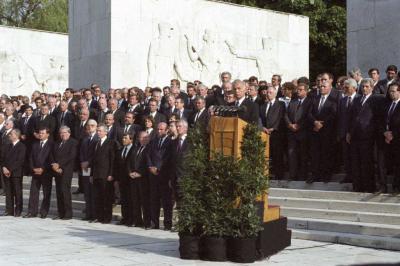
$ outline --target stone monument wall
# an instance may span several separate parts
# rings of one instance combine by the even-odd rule
[[[208,85],[219,84],[219,74],[223,71],[231,71],[234,78],[247,78],[252,75],[269,80],[273,73],[282,74],[285,81],[301,76],[308,75],[309,63],[309,33],[307,17],[211,1],[196,0],[70,0],[70,87],[88,86],[92,82],[100,83],[103,87],[146,86],[168,86],[171,78],[177,78],[183,81],[201,80]]]
[[[68,35],[25,29],[0,26],[0,94],[17,95],[30,95],[32,91],[37,90],[45,92],[51,92],[63,90],[68,86]]]
[[[387,65],[394,64],[400,66],[400,39],[397,34],[400,30],[399,16],[400,12],[400,1],[396,0],[352,0],[347,2],[347,66],[348,70],[358,66],[362,71],[364,77],[367,77],[367,70],[373,67],[380,68],[381,76],[385,78],[385,72]]]

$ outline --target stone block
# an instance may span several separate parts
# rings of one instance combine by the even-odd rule
[[[283,73],[286,81],[308,74],[308,18],[271,11],[203,0],[186,0],[158,1],[150,0],[88,1],[81,10],[75,9],[81,0],[71,0],[70,6],[73,30],[70,35],[71,49],[82,49],[80,53],[75,51],[71,52],[72,57],[71,64],[77,63],[76,58],[87,63],[92,56],[104,53],[104,49],[111,52],[111,67],[98,65],[97,67],[112,69],[103,83],[99,83],[104,87],[139,86],[168,86],[171,78],[178,78],[184,82],[199,79],[209,86],[219,83],[219,74],[223,71],[231,71],[234,78],[247,78],[251,75],[255,75],[262,79],[270,80],[272,73]],[[281,65],[287,58],[278,46],[283,43],[286,51],[295,51],[289,55],[297,63]],[[94,73],[74,72],[70,73],[87,76],[93,80],[100,80],[95,76],[90,76]],[[89,12],[89,21],[79,18]],[[70,80],[87,80],[70,76]],[[78,87],[89,85],[73,82]],[[102,47],[96,46],[96,42],[102,42]]]

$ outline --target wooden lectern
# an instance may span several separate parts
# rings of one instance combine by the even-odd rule
[[[210,152],[221,153],[227,156],[233,156],[236,158],[241,158],[241,145],[244,133],[244,129],[247,125],[247,122],[237,117],[226,117],[212,116],[210,123]],[[264,208],[263,219],[264,223],[267,222],[279,219],[280,215],[280,207],[276,206],[268,205],[268,193],[267,191],[255,200],[264,202]],[[263,132],[260,131],[261,137],[264,142],[266,142],[265,157],[267,163],[269,160],[269,136]]]

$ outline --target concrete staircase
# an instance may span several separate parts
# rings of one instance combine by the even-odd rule
[[[400,195],[382,194],[358,193],[350,192],[352,185],[335,182],[307,184],[305,182],[271,181],[271,185],[269,199],[271,204],[281,206],[281,215],[288,217],[288,226],[292,231],[292,237],[302,239],[384,249],[395,250],[400,250]],[[74,218],[83,218],[85,205],[83,195],[72,195]],[[24,177],[23,185],[24,203],[23,214],[26,213],[29,197],[30,177]],[[53,184],[51,204],[49,216],[57,216],[57,208],[54,181]],[[115,219],[120,219],[120,206],[114,206],[113,213]],[[0,213],[3,213],[5,205],[5,197],[0,195]],[[78,179],[74,178],[72,184],[72,191],[76,191]]]
[[[271,204],[281,206],[281,215],[288,217],[288,225],[292,230],[293,238],[352,245],[382,249],[400,250],[400,196],[391,194],[351,193],[351,184],[341,184],[337,182],[323,183],[317,182],[312,184],[296,181],[271,181],[269,199]]]

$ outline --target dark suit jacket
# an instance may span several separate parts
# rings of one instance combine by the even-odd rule
[[[160,139],[158,136],[152,140],[149,144],[149,150],[147,154],[147,167],[156,167],[163,177],[168,178],[167,171],[168,173],[169,163],[170,158],[171,146],[170,148],[172,141],[171,139],[168,135],[162,143],[161,147],[159,147]]]
[[[23,175],[23,167],[25,162],[26,148],[24,144],[20,141],[15,145],[11,143],[2,148],[1,161],[0,165],[7,168],[11,173],[11,177],[22,177]]]
[[[73,138],[79,141],[80,141],[86,136],[86,132],[85,128],[87,121],[86,122],[82,128],[81,125],[82,121],[78,120],[80,119],[75,119],[74,124],[72,131],[72,134]]]
[[[292,130],[287,130],[289,136],[295,136],[298,138],[302,138],[306,137],[310,129],[310,124],[308,119],[308,115],[312,107],[313,99],[309,96],[307,96],[299,107],[299,99],[292,99],[290,102],[286,112],[285,111],[284,120],[287,127],[290,124],[296,124],[299,126],[299,130],[295,132],[291,131]]]
[[[19,129],[21,130],[21,134],[26,136],[26,138],[23,142],[26,144],[31,145],[32,141],[34,141],[34,134],[33,136],[34,130],[34,118],[32,115],[26,123],[27,118],[25,117],[19,120]]]
[[[245,108],[240,112],[238,114],[239,118],[240,118],[249,123],[251,123],[258,124],[259,118],[259,106],[251,101],[251,100],[247,98],[245,99],[244,99],[242,103],[239,107]]]
[[[92,99],[91,103],[90,101],[89,109],[96,109],[97,111],[98,107],[98,102],[96,100]]]
[[[123,156],[124,146],[120,147],[116,153],[114,165],[114,176],[116,181],[120,181],[124,178],[129,178],[129,176],[128,161],[135,148],[136,147],[132,144],[131,148],[130,149],[125,158],[123,158]]]
[[[183,119],[187,121],[191,115],[192,111],[190,109],[186,109],[186,107],[183,111],[181,118],[178,113],[180,111],[177,109],[176,108],[174,113],[178,118]]]
[[[34,127],[35,131],[37,131],[41,128],[46,127],[50,129],[50,136],[54,136],[54,135],[56,132],[56,126],[57,128],[56,120],[53,115],[48,115],[43,119],[45,120],[41,120],[41,116],[36,117],[34,120]]]
[[[154,123],[155,125],[153,126],[157,127],[157,125],[161,122],[167,122],[167,119],[165,115],[160,112],[157,111],[155,116],[154,119],[155,123]],[[146,112],[145,113],[146,116],[150,115],[150,112],[148,111]]]
[[[126,113],[122,110],[120,109],[116,109],[118,110],[114,110],[116,111],[114,112],[110,110],[109,114],[110,113],[112,113],[114,116],[114,118],[115,124],[121,125],[120,126],[124,124],[125,114]]]
[[[68,126],[71,130],[72,132],[73,128],[75,119],[75,115],[71,112],[67,110],[64,116],[64,120],[62,122],[61,120],[62,116],[62,112],[58,112],[56,117],[57,125],[57,132],[61,126]]]
[[[123,130],[122,132],[121,128],[114,124],[111,129],[111,130],[108,131],[107,136],[108,139],[114,140],[117,146],[116,149],[118,149],[121,145],[120,140],[122,140]]]
[[[335,96],[330,94],[326,99],[324,104],[321,110],[319,112],[318,109],[321,99],[321,95],[315,98],[314,99],[312,107],[308,117],[312,129],[314,126],[314,121],[323,121],[323,127],[319,130],[318,134],[321,134],[334,136],[336,133],[336,127],[337,105],[337,100]]]
[[[384,111],[383,119],[382,120],[380,134],[382,134],[382,136],[385,131],[392,131],[393,136],[393,140],[392,143],[395,144],[399,145],[400,143],[400,103],[397,103],[397,104],[390,118],[388,113],[392,103],[392,101],[387,101],[385,104],[383,109]]]
[[[363,106],[361,103],[362,97],[357,98],[354,102],[350,111],[349,131],[352,140],[373,140],[377,135],[382,112],[379,110],[379,106],[382,102],[383,96],[376,95],[372,94],[365,102]]]
[[[285,112],[285,104],[277,99],[276,98],[274,103],[270,108],[268,112],[268,115],[266,117],[266,109],[268,105],[268,103],[264,103],[260,108],[260,116],[262,124],[263,127],[268,128],[268,129],[273,128],[274,130],[279,132],[282,128],[283,116],[284,118]]]
[[[108,110],[106,111],[102,110],[98,110],[97,113],[97,122],[100,123],[104,123],[105,117],[106,115],[110,113],[110,111]]]
[[[387,96],[388,87],[387,85],[388,81],[385,77],[385,79],[381,80],[380,79],[374,87],[373,93],[376,94],[381,94],[385,96]]]
[[[197,116],[198,111],[194,111],[191,115],[188,121],[190,127],[194,127],[198,124],[202,124],[201,125],[206,127],[208,124],[210,117],[207,109],[205,109],[197,119],[195,122],[196,114]]]
[[[44,173],[42,174],[48,174],[51,170],[51,151],[52,153],[54,142],[50,139],[49,138],[40,151],[40,141],[37,141],[33,143],[32,147],[32,151],[30,157],[30,169],[36,168],[40,168],[44,169]]]
[[[90,140],[90,136],[86,136],[81,142],[79,152],[79,161],[82,162],[88,162],[92,161],[94,155],[95,147],[99,139],[98,138],[96,134],[95,134],[92,139],[93,140]]]
[[[355,100],[360,97],[360,95],[356,93],[353,100],[349,106],[347,108],[347,97],[343,97],[339,102],[338,106],[337,125],[337,135],[339,139],[343,139],[345,138],[348,131],[350,120],[350,113],[351,107],[354,103]]]
[[[61,176],[62,176],[66,178],[72,178],[73,174],[74,167],[74,163],[76,159],[78,144],[78,143],[75,139],[71,138],[69,138],[60,148],[61,141],[57,142],[53,147],[52,153],[51,156],[51,163],[58,163],[61,169],[62,169],[62,173]],[[58,173],[55,173],[55,175],[59,175]]]
[[[146,177],[147,175],[147,162],[146,162],[148,150],[148,145],[146,146],[140,154],[138,154],[138,152],[141,147],[139,144],[132,152],[128,158],[127,166],[128,168],[128,172],[130,173],[135,172],[139,173],[142,177]]]
[[[173,182],[175,184],[183,177],[184,173],[184,161],[189,149],[189,144],[188,146],[187,137],[184,141],[183,144],[179,150],[179,147],[178,149],[180,140],[179,141],[179,138],[172,140],[170,147],[170,152],[169,169],[170,175],[169,173],[170,178]]]
[[[94,146],[93,156],[88,166],[92,168],[92,174],[94,179],[105,179],[109,176],[113,176],[114,161],[116,148],[116,145],[114,141],[107,138],[100,147],[100,140],[96,141],[98,142]]]

